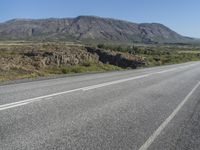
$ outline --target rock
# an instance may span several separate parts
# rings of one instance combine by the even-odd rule
[[[143,58],[137,57],[132,55],[119,52],[116,52],[108,50],[99,49],[88,47],[86,47],[87,51],[93,54],[94,54],[98,55],[99,59],[102,63],[107,63],[118,66],[124,68],[128,68],[126,67],[134,68],[132,69],[139,67],[137,66],[141,66],[145,64],[144,60],[141,59]]]

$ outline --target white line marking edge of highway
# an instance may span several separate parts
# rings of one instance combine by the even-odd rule
[[[0,105],[0,111],[5,110],[11,108],[22,106],[30,103],[42,100],[46,98],[48,98],[56,96],[61,95],[78,91],[86,91],[98,88],[120,83],[125,82],[132,80],[134,80],[147,77],[151,75],[160,74],[173,71],[182,68],[189,67],[194,65],[195,64],[191,64],[189,65],[183,66],[176,68],[169,69],[157,72],[155,72],[138,76],[133,77],[124,79],[117,80],[104,83],[88,86],[71,90],[55,93],[43,96],[32,98],[11,103]]]
[[[154,132],[146,141],[139,149],[140,150],[147,150],[151,145],[154,141],[160,134],[164,129],[176,115],[183,106],[188,100],[191,96],[196,90],[200,85],[200,80],[195,86],[185,98],[175,109],[165,121],[157,128]]]

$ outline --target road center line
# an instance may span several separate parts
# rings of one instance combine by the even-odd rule
[[[48,98],[56,96],[61,95],[78,91],[86,91],[98,88],[120,83],[129,81],[143,78],[148,77],[152,75],[164,73],[176,70],[182,68],[188,67],[192,65],[186,65],[188,66],[184,66],[176,68],[168,69],[163,71],[155,72],[143,75],[132,77],[124,79],[117,80],[104,83],[84,87],[75,89],[62,92],[60,92],[43,96],[32,98],[20,101],[7,104],[0,105],[0,111],[5,110],[11,108],[22,106],[33,102],[44,100],[46,98]]]
[[[155,131],[147,140],[139,149],[140,150],[147,150],[149,147],[155,140],[160,134],[164,129],[176,115],[183,106],[189,99],[191,96],[200,85],[200,80],[191,91],[185,98],[176,108],[170,115]]]

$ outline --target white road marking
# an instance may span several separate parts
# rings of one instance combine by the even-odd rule
[[[160,74],[173,71],[179,69],[192,66],[195,64],[191,64],[191,65],[184,66],[176,68],[174,68],[162,71],[151,73],[139,76],[128,78],[115,81],[108,82],[100,84],[90,86],[82,88],[83,91],[91,90],[94,89],[110,85],[117,84],[124,82],[126,82],[132,80],[143,78],[147,77],[151,75]]]
[[[49,100],[47,99],[56,96],[61,95],[78,91],[86,91],[98,88],[120,83],[125,82],[132,80],[134,80],[144,78],[152,75],[164,73],[172,71],[183,68],[193,66],[194,64],[191,65],[189,65],[176,68],[168,69],[163,71],[155,72],[143,75],[133,77],[124,79],[116,80],[117,81],[112,81],[100,84],[89,86],[75,89],[62,92],[51,94],[34,98],[32,98],[20,101],[7,104],[0,105],[0,111],[5,110],[11,108],[22,106],[33,102],[44,100]]]
[[[171,69],[158,72],[156,73],[160,74],[172,71],[176,70],[176,68]]]
[[[26,105],[31,102],[23,102],[25,103],[14,104],[16,105],[11,105],[0,108],[0,111],[12,108],[21,106]]]
[[[52,97],[60,95],[69,93],[82,90],[83,89],[79,88],[77,89],[72,90],[56,93],[52,94],[38,97],[24,100],[20,101],[7,104],[0,105],[0,111],[3,110],[11,108],[20,106],[28,104],[32,102],[34,102],[39,101],[43,99]]]
[[[200,83],[199,81],[191,91],[185,98],[176,108],[170,115],[157,129],[147,140],[139,149],[140,150],[147,150],[149,147],[160,134],[164,129],[176,115],[183,106],[188,100],[190,97],[200,85]]]
[[[91,90],[94,89],[106,86],[110,85],[117,84],[124,82],[131,81],[129,80],[134,80],[142,78],[147,77],[150,75],[148,74],[144,75],[128,78],[126,79],[123,79],[115,81],[108,82],[100,84],[90,86],[82,88],[83,91]]]

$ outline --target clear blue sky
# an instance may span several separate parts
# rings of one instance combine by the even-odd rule
[[[183,35],[189,36],[196,37],[200,38],[200,0],[0,0],[0,22],[15,18],[33,18],[66,17],[75,17],[79,15],[91,15],[121,19],[139,23],[146,22],[156,22],[164,24],[174,30]]]

